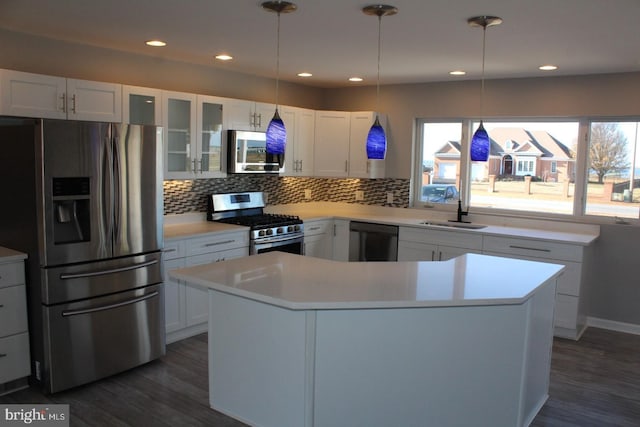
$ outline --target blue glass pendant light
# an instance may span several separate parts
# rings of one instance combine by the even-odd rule
[[[267,128],[266,135],[266,148],[267,154],[277,156],[282,167],[286,145],[286,129],[284,123],[279,114],[278,109],[279,75],[280,27],[280,14],[294,12],[297,8],[296,4],[286,1],[268,1],[261,4],[264,10],[277,13],[277,38],[276,61],[276,107],[274,115]]]
[[[470,146],[470,155],[471,161],[487,161],[490,153],[490,139],[483,125],[482,119],[480,124],[472,138]],[[483,33],[482,68],[481,93],[481,117],[484,113],[484,90],[485,68],[486,34],[486,27],[502,24],[502,19],[494,16],[476,16],[468,19],[468,24],[473,27],[483,27]]]
[[[383,128],[380,123],[378,113],[375,120],[367,135],[366,148],[367,158],[371,160],[381,160],[385,158],[387,145],[386,136]],[[393,6],[376,4],[364,7],[362,12],[368,15],[378,16],[378,47],[377,70],[376,110],[379,110],[380,66],[381,38],[381,24],[382,16],[393,15],[397,13],[398,9]]]

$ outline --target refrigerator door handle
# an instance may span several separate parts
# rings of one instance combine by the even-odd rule
[[[112,184],[113,194],[114,224],[113,236],[114,240],[119,236],[120,228],[121,208],[122,210],[121,201],[122,191],[120,178],[121,174],[121,168],[119,148],[119,135],[114,135],[112,144],[113,150],[113,180]]]
[[[102,311],[104,311],[120,307],[137,303],[154,297],[159,295],[159,291],[155,291],[150,294],[135,298],[125,301],[113,304],[106,305],[89,309],[65,311],[62,312],[62,316],[65,317],[92,313]]]
[[[150,266],[158,263],[158,260],[152,260],[146,262],[130,265],[129,266],[110,269],[79,273],[67,274],[61,274],[60,277],[61,280],[66,280],[83,278],[92,277],[111,274],[133,270]]]
[[[113,247],[114,226],[113,225],[114,220],[113,203],[113,150],[109,135],[107,136],[104,142],[104,157],[103,170],[102,187],[102,205],[101,209],[105,226],[105,232],[106,242],[109,246],[110,254]]]

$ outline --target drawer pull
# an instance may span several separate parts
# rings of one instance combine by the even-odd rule
[[[61,280],[66,280],[84,278],[93,277],[103,275],[113,274],[137,269],[147,267],[152,265],[157,264],[158,260],[151,260],[143,263],[135,264],[128,266],[110,269],[104,270],[94,271],[83,273],[63,274],[59,275]]]
[[[5,353],[0,353],[0,358],[6,357],[8,355]]]
[[[535,248],[522,246],[514,245],[510,245],[509,247],[513,249],[517,249],[528,250],[543,252],[551,252],[551,250],[549,249],[539,248]]]
[[[207,247],[215,246],[232,243],[236,240],[227,240],[223,241],[211,243],[208,243],[203,246]]]
[[[310,231],[320,230],[322,228],[319,226],[315,226],[317,227],[310,227],[309,230]]]
[[[121,302],[102,306],[88,309],[84,309],[65,311],[62,312],[62,316],[66,317],[78,315],[89,314],[97,312],[109,310],[120,307],[130,305],[150,299],[159,295],[159,291],[155,291],[146,295]]]
[[[164,249],[163,252],[166,253],[175,252],[178,250],[174,248],[170,248],[172,249]]]

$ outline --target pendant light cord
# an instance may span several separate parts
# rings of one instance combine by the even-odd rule
[[[278,97],[279,93],[279,75],[280,61],[279,57],[280,51],[280,18],[281,12],[277,11],[277,37],[276,60],[276,112],[279,105],[279,101]]]
[[[486,30],[487,26],[486,21],[483,26],[483,37],[482,60],[481,84],[481,104],[480,108],[481,112],[481,120],[485,119],[484,118],[484,103],[485,81],[485,63],[486,41]]]
[[[380,82],[380,73],[381,51],[381,28],[382,14],[378,14],[378,20],[379,18],[378,27],[378,45],[377,68],[377,78],[376,101],[376,116],[379,111],[379,104]]]

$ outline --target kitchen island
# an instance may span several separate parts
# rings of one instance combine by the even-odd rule
[[[209,378],[211,407],[251,425],[268,426],[419,426],[426,425],[527,426],[547,399],[551,351],[556,280],[565,267],[560,265],[472,254],[441,262],[345,263],[277,252],[170,271],[170,277],[209,289]]]

